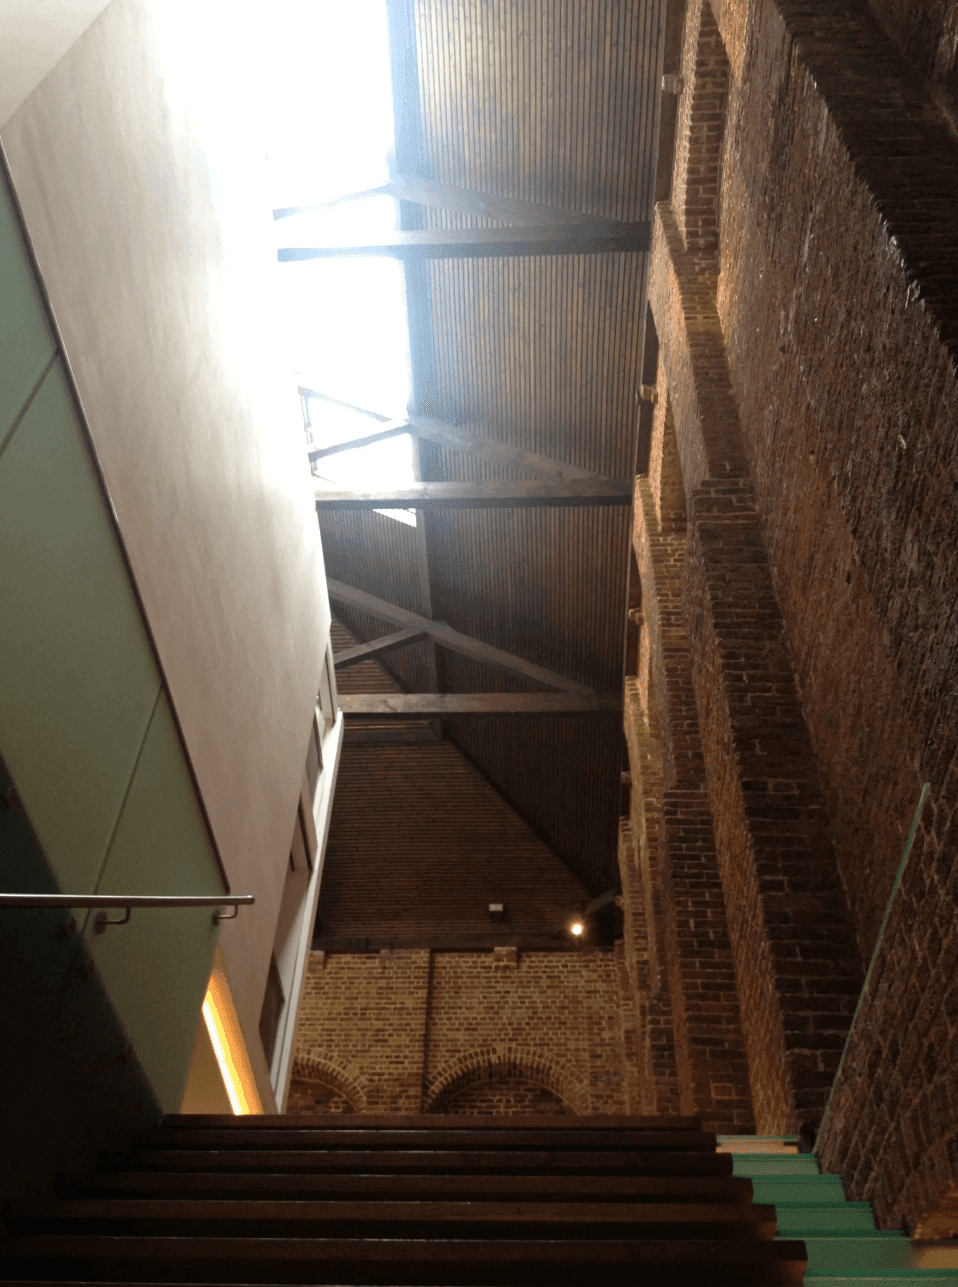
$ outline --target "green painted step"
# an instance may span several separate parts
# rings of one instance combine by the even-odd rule
[[[793,1177],[757,1177],[753,1179],[754,1202],[790,1206],[808,1205],[820,1207],[845,1204],[845,1199],[839,1176],[817,1176]]]
[[[835,1233],[870,1235],[876,1233],[871,1205],[866,1202],[849,1202],[827,1206],[811,1205],[789,1207],[780,1202],[776,1202],[778,1235],[789,1238],[813,1237],[817,1234],[828,1236]]]
[[[807,1249],[809,1269],[833,1272],[850,1269],[890,1268],[906,1269],[910,1250],[910,1240],[900,1233],[873,1230],[869,1234],[856,1236],[829,1236],[807,1235],[803,1239]]]
[[[909,1267],[910,1240],[898,1232],[877,1230],[869,1202],[846,1202],[839,1175],[820,1175],[816,1156],[808,1154],[756,1153],[733,1153],[733,1174],[753,1179],[754,1202],[777,1207],[777,1237],[802,1239],[807,1247],[808,1265],[804,1280],[806,1287],[911,1287],[958,1287],[958,1271]]]
[[[810,1154],[733,1154],[733,1175],[750,1177],[777,1176],[819,1176],[819,1171],[816,1158]]]
[[[804,1283],[818,1287],[893,1287],[912,1287],[916,1284],[921,1284],[925,1287],[958,1287],[958,1272],[952,1270],[911,1268],[905,1269],[886,1269],[872,1268],[861,1274],[844,1271],[807,1270],[805,1276]]]

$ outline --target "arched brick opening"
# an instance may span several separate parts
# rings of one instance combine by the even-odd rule
[[[588,1093],[584,1080],[559,1065],[544,1058],[536,1052],[510,1047],[501,1049],[489,1048],[468,1052],[447,1063],[435,1076],[425,1098],[424,1108],[426,1112],[442,1113],[451,1110],[446,1106],[467,1088],[512,1078],[530,1088],[539,1087],[555,1096],[571,1113],[580,1114],[590,1112]]]
[[[356,1073],[343,1064],[314,1056],[299,1056],[294,1061],[287,1104],[287,1112],[305,1113],[348,1112],[363,1112],[366,1108],[367,1098]]]

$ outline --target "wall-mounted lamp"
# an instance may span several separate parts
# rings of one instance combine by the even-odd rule
[[[570,923],[569,928],[570,934],[577,938],[583,935],[585,927],[583,921],[580,919],[575,919]]]

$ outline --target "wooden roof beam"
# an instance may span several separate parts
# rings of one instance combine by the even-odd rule
[[[597,254],[648,251],[650,243],[649,222],[613,223],[607,220],[591,220],[576,224],[511,226],[495,228],[441,229],[386,233],[377,239],[310,247],[283,247],[277,253],[280,262],[359,256],[385,256],[408,262],[435,259]]]
[[[444,623],[425,618],[360,590],[332,579],[328,579],[328,594],[333,602],[348,605],[377,619],[407,629],[419,629],[449,650],[521,678],[562,692],[590,696],[594,695],[595,690],[586,685],[577,683],[562,675],[462,633]]]
[[[342,694],[338,699],[346,719],[373,718],[383,721],[420,720],[426,718],[440,718],[445,719],[523,717],[527,718],[596,716],[621,718],[622,700],[618,693],[480,693],[466,694],[448,693],[426,694],[393,693],[379,694]]]
[[[371,641],[353,646],[335,654],[333,658],[336,669],[344,669],[421,641],[428,638],[427,631],[415,628],[406,628]]]
[[[309,460],[313,462],[333,455],[371,445],[413,431],[409,418],[393,420],[376,417],[382,420],[382,428],[371,433],[330,445],[324,448],[311,450],[308,454]],[[362,413],[370,415],[373,413]]]
[[[610,219],[598,219],[594,216],[552,206],[446,184],[402,173],[388,183],[369,189],[344,195],[333,200],[296,207],[289,207],[273,210],[273,218],[277,220],[296,215],[330,209],[378,195],[386,195],[414,204],[453,211],[473,217],[529,226],[553,226],[563,224],[602,223],[614,227],[618,221]]]
[[[335,489],[319,483],[314,488],[317,511],[340,510],[388,509],[488,508],[629,506],[632,501],[632,483],[589,476],[533,482],[501,482],[491,481],[423,483],[396,490],[382,489],[372,492]]]
[[[429,418],[412,415],[402,419],[389,421],[384,416],[381,430],[308,452],[310,461],[320,460],[333,455],[367,446],[404,433],[442,445],[450,445],[470,452],[492,462],[539,476],[551,478],[589,478],[594,476],[589,470],[500,441],[485,434]]]

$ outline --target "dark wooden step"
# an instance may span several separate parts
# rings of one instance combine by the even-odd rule
[[[443,1198],[479,1201],[507,1198],[571,1202],[599,1200],[641,1202],[653,1201],[750,1203],[752,1199],[752,1180],[728,1175],[695,1176],[453,1175],[354,1174],[346,1175],[255,1173],[250,1174],[127,1171],[85,1173],[64,1178],[59,1189],[65,1195],[102,1195],[183,1196],[268,1198],[272,1197],[341,1199],[362,1197],[399,1198]]]
[[[168,1114],[159,1129],[209,1129],[244,1130],[255,1120],[256,1129],[340,1129],[345,1130],[394,1128],[398,1129],[487,1130],[517,1129],[558,1130],[568,1134],[599,1129],[615,1132],[623,1129],[667,1131],[701,1130],[701,1118],[697,1116],[650,1117],[618,1115],[520,1115],[479,1117],[472,1115],[401,1114],[270,1114],[256,1115],[255,1119],[245,1116],[202,1114]]]
[[[159,1129],[137,1135],[134,1141],[135,1148],[237,1149],[319,1149],[331,1151],[427,1150],[538,1151],[646,1151],[693,1152],[715,1151],[716,1135],[698,1131],[627,1130],[609,1131],[579,1130],[574,1132],[522,1129],[448,1130],[346,1129],[332,1130],[301,1127],[284,1129],[249,1126],[226,1131],[217,1129]]]
[[[297,1237],[322,1236],[382,1238],[620,1238],[773,1238],[776,1231],[776,1214],[773,1206],[684,1203],[596,1203],[405,1201],[376,1202],[348,1201],[322,1202],[92,1199],[84,1200],[15,1202],[8,1204],[6,1221],[12,1233],[88,1233],[134,1235]]]
[[[360,1150],[346,1151],[209,1149],[203,1150],[144,1149],[136,1151],[136,1164],[145,1169],[224,1171],[235,1170],[282,1171],[293,1170],[371,1172],[395,1171],[413,1173],[442,1171],[446,1173],[482,1172],[549,1173],[559,1171],[602,1174],[625,1173],[660,1175],[698,1173],[719,1175],[732,1173],[731,1154],[684,1152],[625,1152],[607,1151],[573,1152],[498,1151],[490,1152],[442,1150],[427,1151],[405,1150]]]
[[[805,1244],[795,1241],[694,1240],[535,1241],[236,1238],[137,1238],[53,1235],[12,1237],[0,1240],[0,1279],[101,1282],[262,1283],[461,1285],[469,1287],[581,1287],[584,1275],[590,1272],[612,1287],[634,1287],[638,1277],[645,1287],[799,1287],[806,1267]]]

